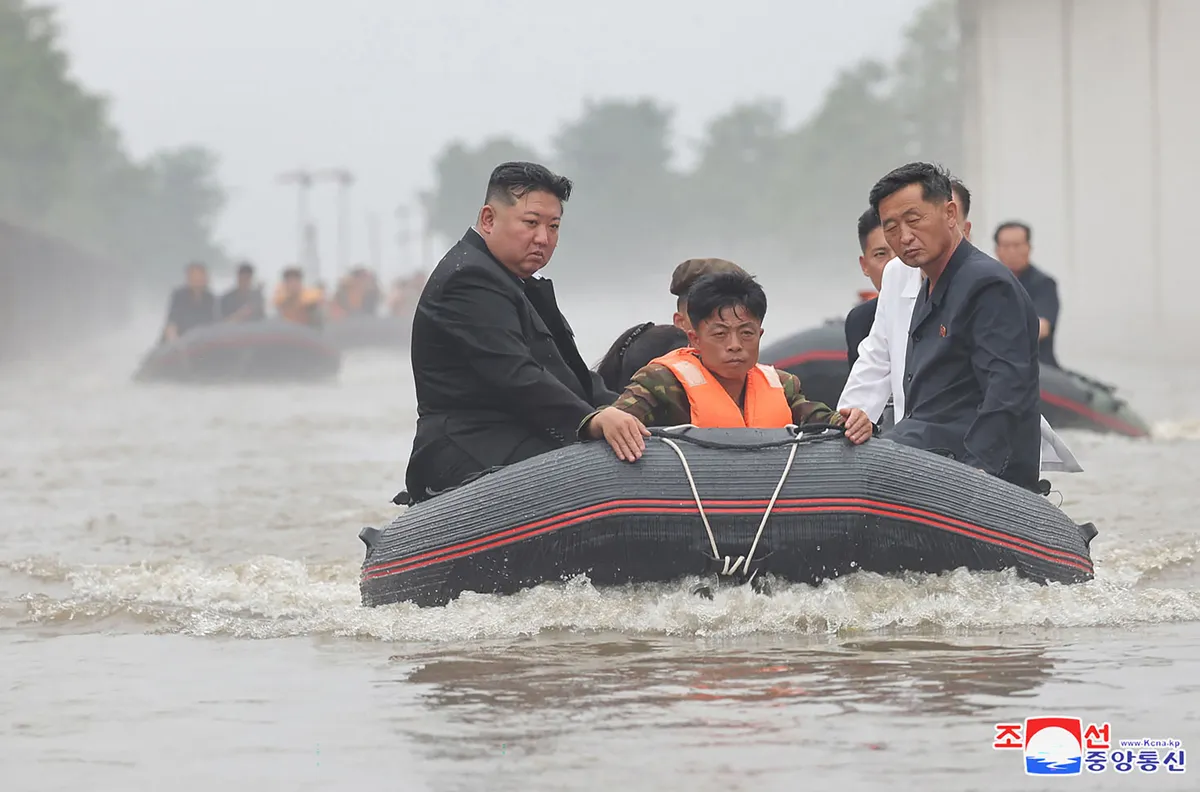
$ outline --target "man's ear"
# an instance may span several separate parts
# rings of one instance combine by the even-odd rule
[[[493,230],[495,225],[496,215],[494,208],[487,204],[485,204],[480,211],[477,223],[480,231],[485,233],[489,233]]]
[[[698,335],[694,329],[692,329],[687,331],[688,340],[691,347],[696,348],[698,345]]]
[[[686,327],[683,315],[678,311],[676,311],[673,316],[673,323],[676,328],[686,331]]]

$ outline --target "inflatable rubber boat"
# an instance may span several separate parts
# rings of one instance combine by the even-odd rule
[[[340,319],[328,321],[323,329],[323,333],[330,344],[342,351],[358,349],[385,349],[408,350],[413,319],[388,316],[353,315]]]
[[[153,349],[144,359],[134,379],[141,382],[163,381],[196,383],[237,382],[297,382],[326,380],[337,376],[341,366],[341,352],[327,341],[319,330],[278,319],[267,319],[259,322],[219,323],[196,328],[182,337]]]
[[[860,446],[848,445],[839,429],[817,426],[774,430],[680,428],[653,431],[642,459],[632,464],[619,461],[605,442],[580,443],[503,468],[407,509],[385,529],[365,528],[358,534],[367,548],[360,579],[361,601],[368,607],[407,601],[422,606],[441,606],[465,592],[510,594],[527,587],[587,573],[593,585],[669,582],[692,576],[741,583],[770,578],[812,584],[861,570],[883,574],[1010,569],[1035,582],[1077,583],[1094,576],[1089,546],[1097,531],[1091,524],[1077,525],[1043,497],[948,459],[875,438]]]
[[[1150,426],[1116,395],[1115,388],[1075,372],[1044,365],[1040,369],[1042,414],[1054,429],[1078,429],[1143,438],[1150,434]],[[760,361],[789,371],[800,378],[805,396],[835,407],[849,374],[843,319],[830,319],[825,324],[798,332],[763,348],[760,354]]]

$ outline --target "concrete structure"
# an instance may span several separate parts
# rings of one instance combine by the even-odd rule
[[[963,69],[967,89],[964,178],[975,194],[972,211],[975,242],[990,251],[992,230],[1004,219],[1022,219],[1034,227],[1034,262],[1059,279],[1063,310],[1059,340],[1069,367],[1073,350],[1143,355],[1147,349],[1200,361],[1200,315],[1194,306],[1200,295],[1200,253],[1192,237],[1200,184],[1200,0],[959,0],[963,39]]]

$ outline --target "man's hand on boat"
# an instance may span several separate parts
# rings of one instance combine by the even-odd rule
[[[640,458],[645,449],[645,438],[650,435],[649,430],[635,417],[614,407],[607,407],[597,413],[588,423],[585,430],[587,436],[594,440],[605,439],[620,460],[634,462]]]
[[[842,408],[838,412],[845,419],[843,425],[846,438],[854,444],[861,444],[871,437],[873,433],[873,424],[864,411],[858,408]]]

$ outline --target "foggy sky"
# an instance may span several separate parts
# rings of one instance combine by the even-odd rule
[[[700,138],[705,122],[737,102],[772,96],[784,100],[789,124],[803,118],[815,107],[837,70],[869,55],[890,59],[898,52],[903,32],[921,0],[725,0],[532,3],[515,0],[446,0],[437,4],[387,0],[56,0],[76,75],[84,84],[113,98],[113,117],[133,154],[140,157],[157,148],[199,143],[218,152],[230,201],[218,233],[234,256],[249,256],[267,274],[295,259],[295,193],[274,180],[279,173],[298,167],[349,167],[359,178],[353,194],[351,252],[356,261],[367,257],[365,212],[381,215],[384,273],[407,270],[417,263],[398,264],[394,208],[431,184],[433,159],[442,146],[456,137],[475,143],[492,134],[509,133],[544,150],[558,125],[578,114],[586,97],[649,95],[676,108],[678,144],[684,148]],[[332,183],[312,193],[324,271],[332,271],[335,192]]]

